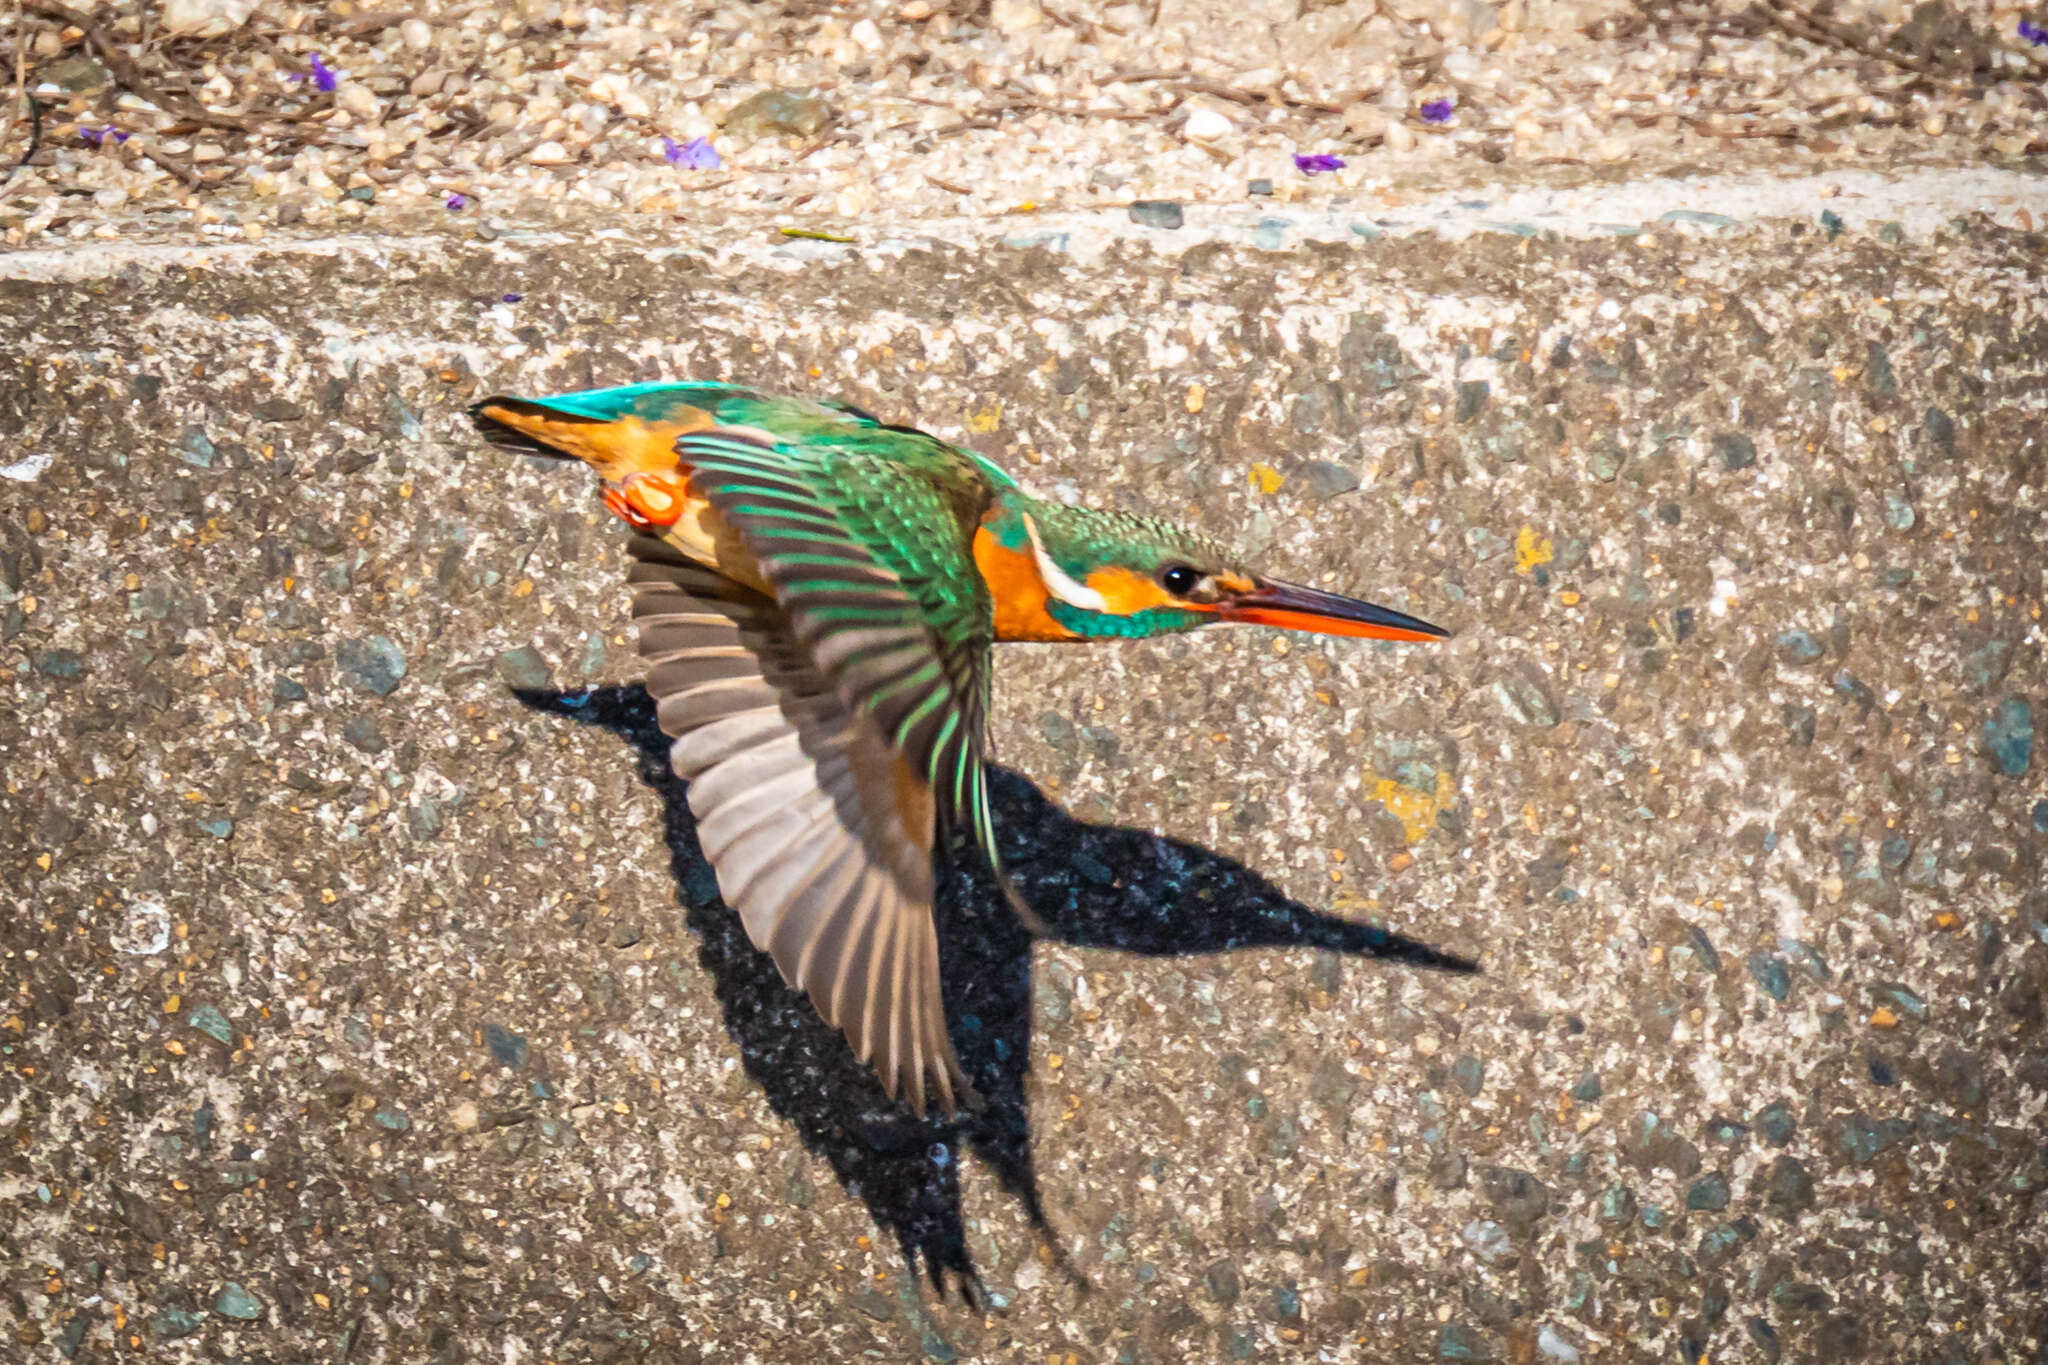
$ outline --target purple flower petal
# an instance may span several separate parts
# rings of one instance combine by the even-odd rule
[[[460,193],[450,193],[445,200],[445,207],[451,211],[458,211],[464,209],[468,202],[466,196]]]
[[[314,53],[310,57],[311,76],[317,90],[327,93],[333,93],[337,88],[341,73],[325,65],[318,54]]]
[[[1296,153],[1293,157],[1294,165],[1306,175],[1313,176],[1320,173],[1337,171],[1344,168],[1348,163],[1342,158],[1329,154],[1308,154]]]
[[[665,135],[662,140],[664,158],[670,163],[687,169],[704,170],[718,169],[723,165],[721,156],[706,138],[695,138],[686,143],[679,143]]]
[[[501,302],[509,304],[523,301],[524,295],[516,292],[506,292],[501,295]]]
[[[1420,109],[1421,118],[1427,123],[1440,125],[1450,121],[1454,113],[1454,103],[1449,99],[1437,99],[1423,103]]]
[[[2048,46],[2048,30],[2027,20],[2022,19],[2018,25],[2018,33],[2021,38],[2036,46]]]

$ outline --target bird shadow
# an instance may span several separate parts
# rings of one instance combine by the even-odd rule
[[[983,1103],[954,1117],[919,1116],[886,1096],[876,1078],[746,936],[738,917],[720,901],[715,877],[699,848],[684,783],[668,765],[669,746],[646,690],[638,685],[567,691],[514,689],[522,705],[615,732],[634,746],[640,779],[662,797],[672,874],[731,1037],[770,1105],[895,1239],[912,1275],[922,1273],[942,1296],[951,1283],[977,1309],[990,1303],[967,1244],[958,1153],[971,1148],[1021,1204],[1055,1264],[1083,1287],[1046,1215],[1034,1169],[1026,1088],[1033,994],[1030,938],[978,856],[949,857],[935,908],[946,1015],[955,1048]],[[1069,817],[1020,774],[991,768],[991,799],[1005,864],[1022,895],[1061,943],[1155,956],[1187,955],[1250,947],[1306,946],[1459,973],[1476,972],[1476,963],[1382,929],[1337,918],[1298,903],[1230,857],[1144,830],[1088,823]]]

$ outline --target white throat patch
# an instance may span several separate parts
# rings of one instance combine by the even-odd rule
[[[1074,580],[1050,559],[1044,548],[1033,519],[1027,512],[1023,518],[1032,547],[1036,567],[1048,592],[1061,601],[1076,608],[1097,612],[1104,611],[1107,601],[1101,593]]]

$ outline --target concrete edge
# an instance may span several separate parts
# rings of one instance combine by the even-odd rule
[[[1994,167],[1917,169],[1897,174],[1847,170],[1792,177],[1758,175],[1648,178],[1615,184],[1513,187],[1483,199],[1471,188],[1409,197],[1390,185],[1368,186],[1351,203],[1303,209],[1283,204],[1182,205],[1183,224],[1178,230],[1141,226],[1122,208],[1001,218],[975,216],[856,227],[854,243],[774,236],[772,219],[761,235],[735,231],[731,224],[685,225],[649,252],[706,254],[726,268],[786,267],[858,251],[891,255],[935,245],[1045,247],[1089,265],[1119,243],[1141,243],[1169,257],[1212,242],[1263,250],[1429,234],[1453,241],[1488,233],[1589,239],[1634,236],[1651,229],[1691,236],[1735,236],[1775,223],[1818,220],[1825,211],[1853,231],[1895,222],[1907,234],[1929,234],[1960,216],[1984,213],[1998,223],[2025,229],[2048,224],[2048,176]],[[56,284],[104,279],[130,267],[213,269],[283,252],[309,255],[428,254],[471,239],[442,230],[401,234],[360,233],[251,242],[89,243],[0,254],[0,279]],[[494,240],[505,251],[593,240],[632,243],[644,235],[626,227],[603,227],[582,234],[560,229],[509,229]]]

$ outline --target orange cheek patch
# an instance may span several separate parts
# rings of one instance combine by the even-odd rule
[[[1176,597],[1150,577],[1121,566],[1113,566],[1095,570],[1088,576],[1085,586],[1103,596],[1105,613],[1122,616],[1160,607],[1201,610],[1210,609]]]
[[[973,540],[973,558],[993,601],[995,638],[1004,641],[1068,641],[1077,637],[1051,617],[1046,608],[1047,592],[1030,553],[1008,550],[985,529],[978,529]]]

